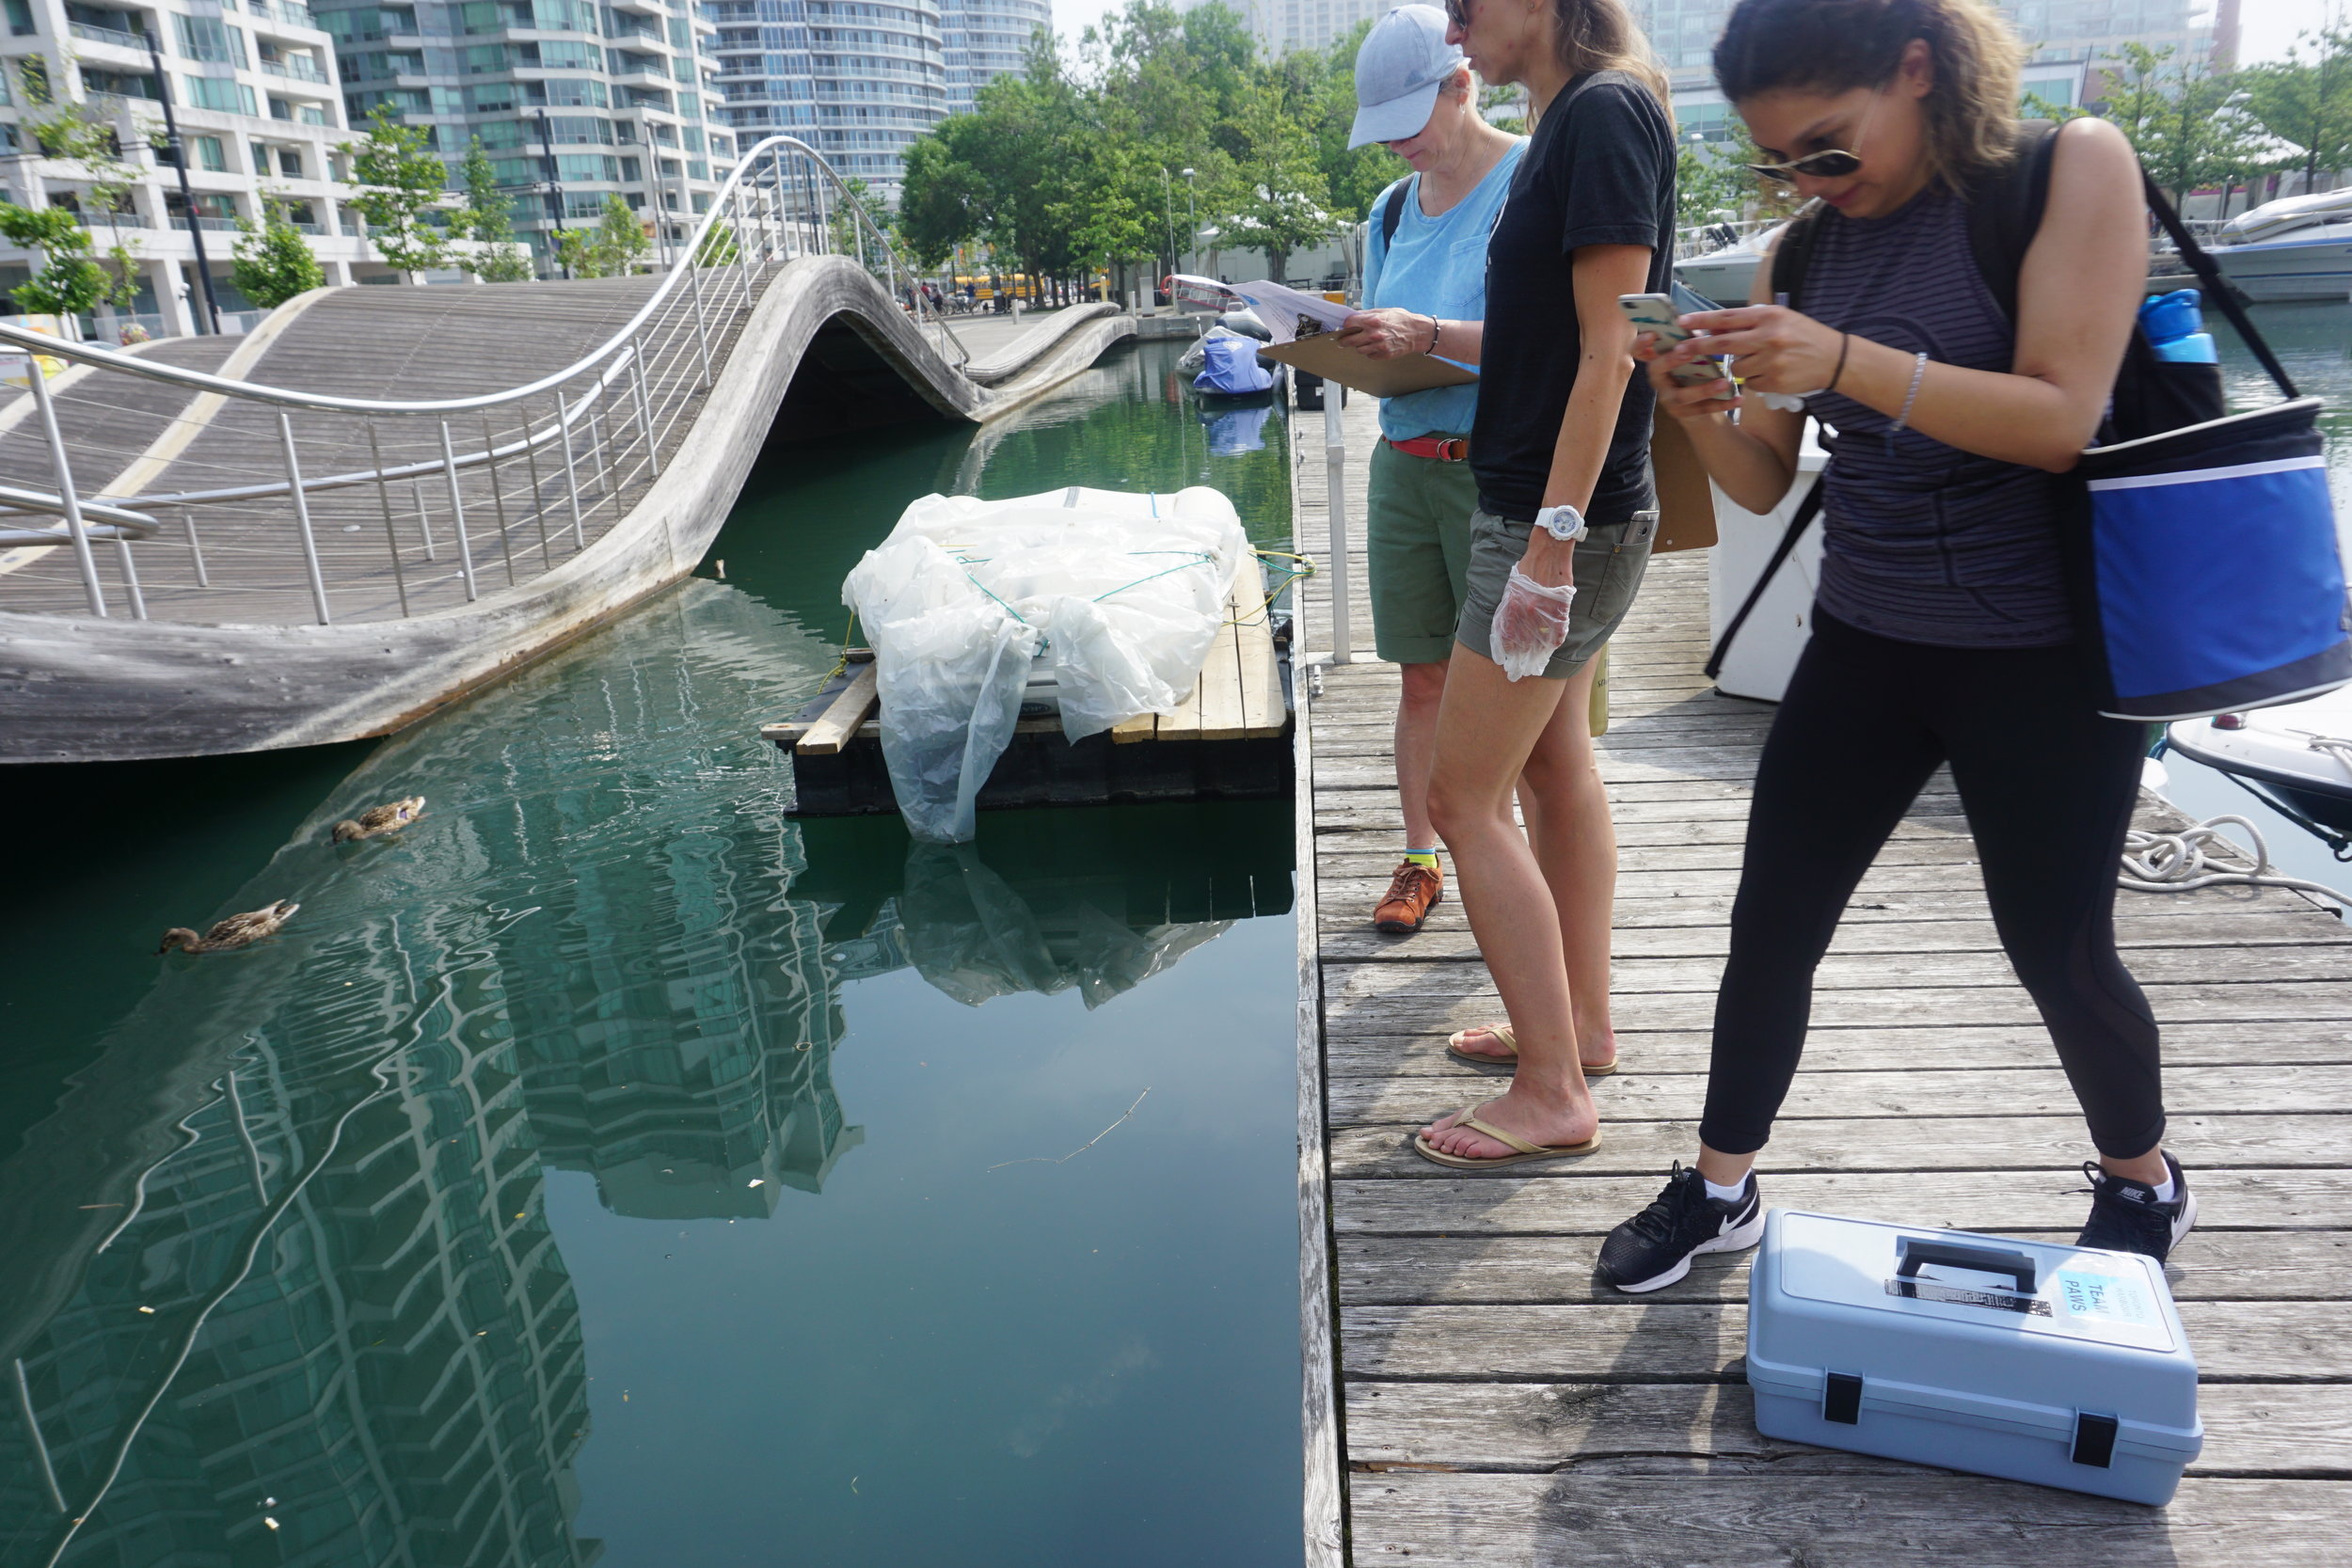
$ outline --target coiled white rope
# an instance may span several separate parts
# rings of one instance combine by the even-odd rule
[[[2156,893],[2181,893],[2216,885],[2249,885],[2281,888],[2319,895],[2352,911],[2352,895],[2315,881],[2274,873],[2262,832],[2251,820],[2233,815],[2205,819],[2177,832],[2154,832],[2133,830],[2127,833],[2119,885],[2125,889]],[[2242,827],[2254,845],[2251,865],[2243,864],[2248,851],[2218,830],[2229,823]]]

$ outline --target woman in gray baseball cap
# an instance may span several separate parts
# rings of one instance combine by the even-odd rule
[[[1446,14],[1434,6],[1407,5],[1387,13],[1366,36],[1356,60],[1357,112],[1349,145],[1385,144],[1414,169],[1375,198],[1364,265],[1363,308],[1344,324],[1339,341],[1376,358],[1428,353],[1474,368],[1482,352],[1486,237],[1499,214],[1525,142],[1490,126],[1477,111],[1474,84],[1464,55],[1446,40]],[[1394,757],[1405,832],[1405,856],[1373,914],[1376,928],[1394,934],[1416,932],[1443,893],[1437,837],[1425,805],[1438,706],[1466,587],[1471,515],[1478,499],[1467,459],[1479,387],[1473,382],[1384,399],[1368,494],[1369,575],[1377,653],[1402,669],[1402,691],[1394,726]]]

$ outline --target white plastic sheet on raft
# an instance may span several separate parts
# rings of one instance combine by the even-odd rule
[[[1051,676],[1067,738],[1075,742],[1143,713],[1170,713],[1189,691],[1222,624],[1235,574],[1255,561],[1232,502],[1214,488],[1193,487],[1169,495],[1070,488],[1002,501],[930,495],[911,503],[890,536],[850,573],[842,593],[876,652],[882,748],[897,799],[914,836],[930,842],[962,842],[975,836],[975,798],[1011,738],[1031,675]]]

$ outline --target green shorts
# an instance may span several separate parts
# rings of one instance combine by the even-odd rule
[[[1414,457],[1396,451],[1384,440],[1376,445],[1371,460],[1367,507],[1368,569],[1376,653],[1382,660],[1397,663],[1439,663],[1450,657],[1464,600],[1470,558],[1470,519],[1478,500],[1469,463]]]
[[[1657,512],[1644,511],[1622,522],[1591,525],[1588,537],[1574,546],[1573,575],[1577,592],[1570,610],[1568,637],[1542,672],[1543,677],[1564,679],[1573,675],[1600,649],[1629,611],[1644,576],[1656,532]],[[1471,558],[1457,640],[1467,649],[1490,658],[1489,626],[1512,570],[1526,550],[1533,524],[1508,521],[1480,510],[1471,520]]]

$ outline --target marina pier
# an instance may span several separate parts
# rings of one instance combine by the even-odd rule
[[[2118,895],[2121,942],[2164,1027],[2169,1135],[2203,1206],[2167,1272],[2200,1363],[2205,1446],[2170,1507],[2161,1510],[1787,1444],[1757,1435],[1742,1369],[1748,1254],[1697,1259],[1688,1279],[1648,1296],[1621,1295],[1592,1277],[1600,1236],[1651,1198],[1671,1162],[1692,1154],[1752,777],[1772,705],[1717,696],[1700,673],[1709,641],[1705,555],[1661,556],[1612,648],[1610,727],[1598,747],[1620,841],[1613,995],[1624,1071],[1594,1084],[1607,1141],[1592,1158],[1464,1178],[1410,1152],[1413,1129],[1504,1086],[1446,1058],[1447,1033],[1503,1017],[1457,902],[1442,903],[1418,936],[1384,937],[1368,921],[1401,845],[1389,739],[1399,683],[1392,666],[1329,662],[1335,590],[1347,593],[1355,640],[1370,642],[1361,496],[1377,415],[1368,398],[1344,412],[1347,570],[1332,573],[1323,425],[1294,426],[1299,546],[1325,569],[1303,584],[1299,743],[1302,1214],[1309,1563],[1473,1568],[1931,1563],[2001,1568],[2035,1561],[2244,1568],[2331,1560],[2352,1511],[2352,1356],[2341,1330],[2351,1286],[2352,937],[2323,905],[2272,888]],[[2092,1153],[2046,1034],[1998,949],[1948,776],[1924,792],[1863,883],[1820,974],[1805,1065],[1758,1170],[1767,1205],[2070,1241],[2088,1203],[2076,1161]],[[2173,829],[2180,814],[2147,795],[2139,825]]]

